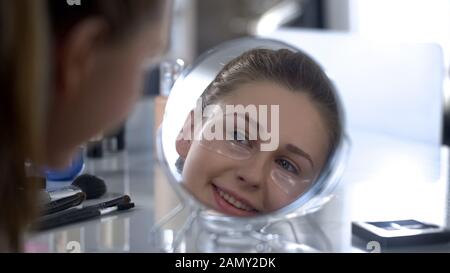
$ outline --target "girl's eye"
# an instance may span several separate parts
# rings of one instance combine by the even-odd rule
[[[280,167],[294,174],[299,175],[300,173],[297,167],[293,164],[287,160],[283,159],[277,159],[276,162]]]
[[[235,130],[234,132],[233,130],[233,139],[236,143],[237,142],[242,145],[250,146],[251,144],[248,138],[245,134],[241,134],[241,133]]]

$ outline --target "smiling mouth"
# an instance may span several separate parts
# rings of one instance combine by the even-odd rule
[[[218,201],[219,205],[224,211],[228,213],[233,214],[244,216],[250,216],[260,212],[254,208],[250,205],[244,202],[237,197],[232,195],[231,193],[225,191],[217,186],[213,184],[212,185],[216,194],[216,198],[220,198],[222,202]]]

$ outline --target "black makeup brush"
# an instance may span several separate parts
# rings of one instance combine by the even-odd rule
[[[51,200],[44,203],[43,215],[52,214],[69,208],[80,205],[85,199],[95,199],[100,197],[106,193],[106,185],[104,181],[100,178],[96,176],[87,174],[84,174],[77,177],[70,186],[47,192]]]
[[[100,197],[106,193],[107,189],[106,185],[103,179],[100,178],[96,176],[88,174],[84,174],[79,176],[73,181],[72,186],[74,186],[78,188],[83,192],[86,194],[86,199],[96,199]]]
[[[107,189],[106,185],[103,179],[93,175],[88,174],[84,174],[77,177],[70,186],[65,187],[54,190],[48,192],[53,200],[63,198],[74,194],[78,192],[82,192],[86,195],[86,199],[95,199],[100,197],[106,193]]]

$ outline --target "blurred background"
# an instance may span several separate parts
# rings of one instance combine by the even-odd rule
[[[251,35],[264,35],[270,33],[279,28],[286,27],[310,30],[335,31],[354,34],[368,40],[381,42],[406,43],[414,43],[418,42],[435,43],[442,47],[447,76],[450,59],[450,0],[444,0],[227,0],[175,0],[175,12],[173,18],[172,43],[166,58],[171,59],[182,58],[187,66],[197,57],[209,49],[225,41],[235,38]],[[449,99],[447,88],[444,88],[443,93],[445,106],[442,133],[442,144],[450,144],[450,113],[448,105]],[[160,69],[156,68],[151,72],[146,89],[146,95],[154,96],[160,94]]]
[[[233,38],[270,32],[280,27],[292,27],[314,29],[327,29],[355,33],[369,39],[378,40],[413,42],[436,42],[448,49],[450,40],[450,1],[446,0],[230,0],[226,1],[216,0],[175,0],[175,6],[173,42],[172,54],[181,55],[188,60],[193,58],[208,49],[222,42]]]

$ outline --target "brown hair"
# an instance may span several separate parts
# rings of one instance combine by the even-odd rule
[[[317,106],[328,129],[330,145],[329,146],[329,154],[333,151],[339,142],[341,137],[342,132],[341,115],[334,87],[331,81],[320,66],[310,57],[306,54],[300,51],[294,52],[287,49],[274,50],[258,48],[246,52],[226,64],[210,85],[206,89],[202,96],[203,108],[219,100],[234,90],[240,85],[247,83],[254,82],[267,81],[276,83],[294,92],[300,92],[308,95]]]
[[[167,1],[157,0],[99,0],[81,1],[81,6],[69,6],[65,0],[15,0],[13,1],[0,1],[0,124],[1,128],[0,133],[0,199],[3,203],[0,207],[0,239],[4,234],[8,240],[6,246],[0,241],[0,252],[6,250],[21,251],[21,236],[32,219],[37,215],[36,184],[27,179],[24,169],[25,162],[29,160],[36,163],[42,163],[43,144],[46,113],[46,104],[50,96],[49,88],[53,70],[52,66],[51,51],[55,44],[78,23],[87,18],[98,15],[108,23],[109,35],[112,39],[125,37],[143,21],[157,21],[164,14],[163,9]]]

